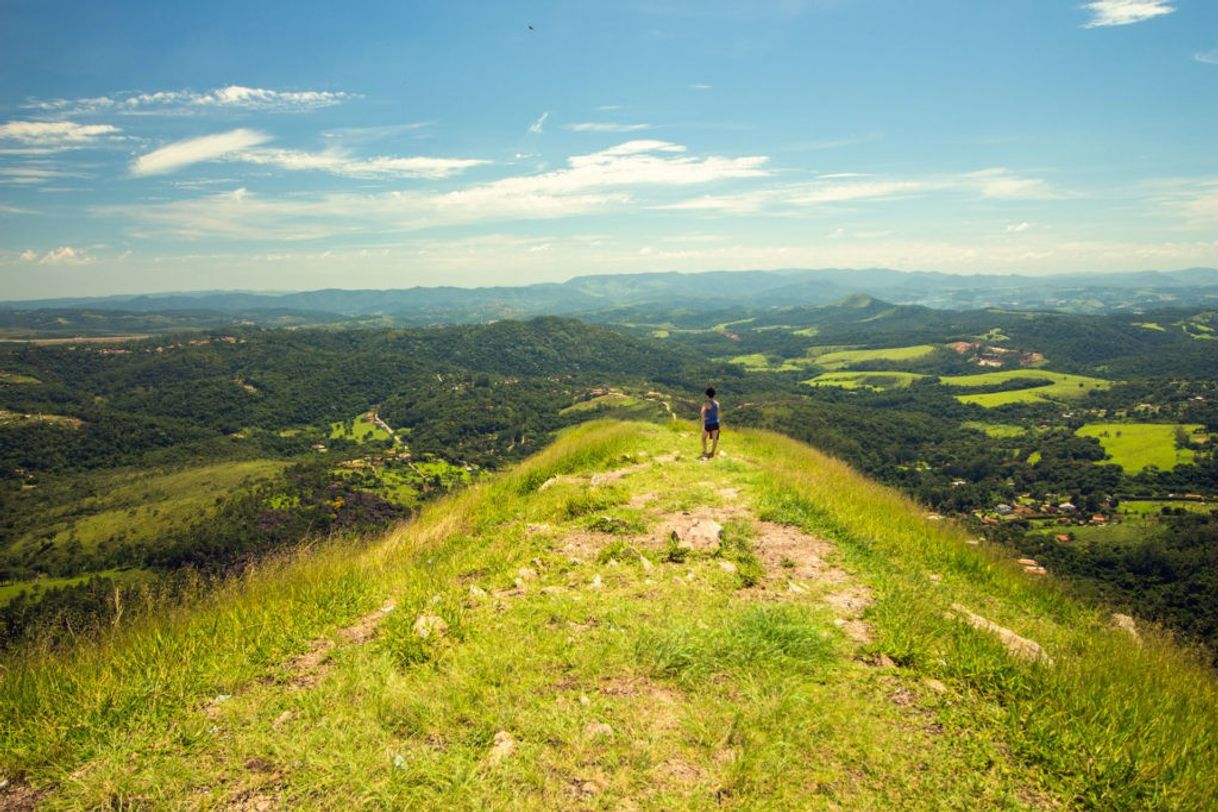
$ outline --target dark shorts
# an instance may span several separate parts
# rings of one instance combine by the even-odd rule
[[[709,424],[705,424],[704,431],[710,433],[714,433],[718,432],[720,427],[718,423],[713,423]]]

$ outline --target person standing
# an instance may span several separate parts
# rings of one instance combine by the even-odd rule
[[[720,404],[715,398],[716,390],[710,386],[706,391],[707,401],[701,406],[701,416],[703,424],[703,429],[701,437],[702,447],[702,459],[712,458],[716,455],[720,432],[719,412]],[[709,438],[713,441],[709,454],[707,450],[707,442]]]

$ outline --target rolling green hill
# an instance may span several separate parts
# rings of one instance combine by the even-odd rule
[[[321,544],[264,565],[188,606],[128,616],[99,641],[62,654],[29,649],[5,659],[0,680],[0,805],[46,808],[809,808],[1212,808],[1218,797],[1218,691],[1212,670],[1147,627],[1138,638],[965,534],[949,522],[927,520],[917,504],[796,441],[758,430],[729,433],[718,460],[698,461],[695,435],[687,426],[599,421],[564,432],[554,444],[517,467],[437,502],[375,545]]]

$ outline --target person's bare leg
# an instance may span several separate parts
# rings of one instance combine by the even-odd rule
[[[707,439],[709,432],[704,430],[701,435],[702,453],[702,457],[706,458],[707,454]]]
[[[719,432],[715,431],[713,434],[713,440],[712,447],[710,453],[710,457],[714,457],[716,455],[719,438]]]

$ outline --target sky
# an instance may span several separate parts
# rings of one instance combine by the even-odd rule
[[[597,273],[786,268],[891,268],[968,274],[1090,272],[1218,266],[1218,4],[1212,0],[752,0],[618,0],[614,2],[301,2],[117,3],[0,0],[0,299],[219,289],[272,290],[523,284]]]

